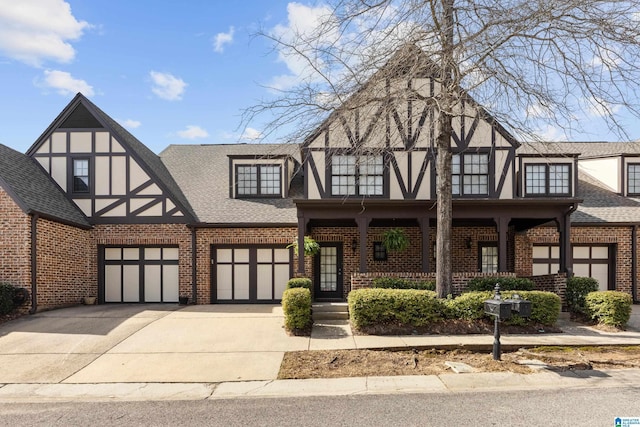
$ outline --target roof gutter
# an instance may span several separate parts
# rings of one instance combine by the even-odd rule
[[[39,218],[39,213],[34,213],[31,217],[31,307],[29,311],[30,314],[35,314],[37,310],[37,222]]]

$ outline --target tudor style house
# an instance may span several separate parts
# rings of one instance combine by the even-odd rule
[[[171,145],[158,156],[80,93],[69,103],[25,155],[0,144],[0,280],[31,290],[31,311],[78,304],[84,296],[97,296],[99,303],[176,302],[182,295],[195,303],[278,303],[289,277],[306,276],[313,278],[315,300],[344,300],[351,289],[369,285],[375,276],[386,275],[416,278],[435,278],[434,254],[436,229],[435,110],[428,101],[438,89],[437,81],[427,73],[418,78],[379,73],[300,144],[249,144]],[[538,288],[563,294],[567,274],[596,277],[601,288],[628,292],[638,301],[638,226],[640,222],[640,143],[520,143],[468,96],[462,92],[452,138],[453,162],[453,220],[452,259],[455,293],[462,292],[470,278],[485,275],[531,276]],[[404,252],[387,251],[382,242],[385,231],[401,228],[410,241]],[[320,243],[320,254],[298,258],[291,246],[292,241],[302,247],[305,234]],[[395,96],[396,88],[409,88],[410,96]]]

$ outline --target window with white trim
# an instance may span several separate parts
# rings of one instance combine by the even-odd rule
[[[73,159],[73,193],[90,193],[89,163],[89,159]]]

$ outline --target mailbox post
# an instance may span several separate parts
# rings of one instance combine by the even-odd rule
[[[513,312],[518,314],[522,317],[529,317],[531,313],[531,302],[520,299],[519,295],[514,294],[512,299],[503,300],[500,291],[500,286],[496,283],[493,299],[485,300],[484,305],[485,314],[494,316],[494,329],[493,360],[501,360],[500,327],[500,321],[509,319]]]

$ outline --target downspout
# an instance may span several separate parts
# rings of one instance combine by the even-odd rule
[[[191,237],[192,259],[192,303],[197,304],[197,260],[197,249],[196,228],[192,226],[191,233]]]
[[[35,314],[37,310],[37,223],[39,216],[36,212],[31,217],[31,307],[29,310],[29,314]]]
[[[632,293],[633,303],[638,303],[637,292],[637,236],[638,226],[637,224],[632,227],[632,233],[631,250],[632,254],[631,271],[632,276],[631,279],[631,289]]]

